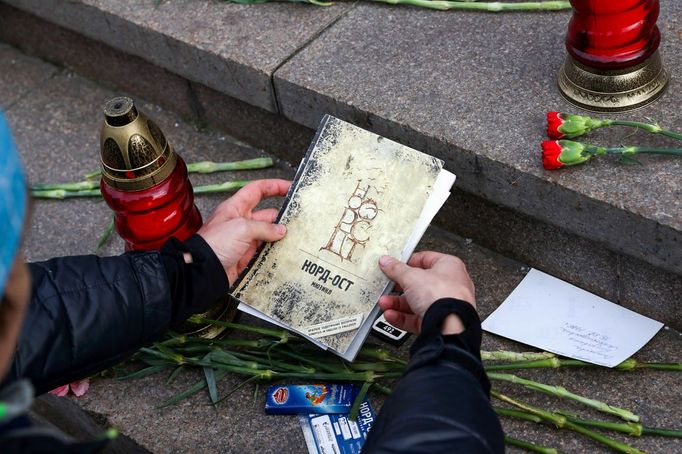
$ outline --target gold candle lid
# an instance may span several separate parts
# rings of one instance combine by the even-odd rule
[[[105,119],[102,127],[100,144],[101,150],[102,178],[110,186],[123,191],[134,191],[147,189],[165,180],[175,168],[176,156],[159,127],[136,108],[132,99],[127,97],[119,97],[109,100],[103,107]]]

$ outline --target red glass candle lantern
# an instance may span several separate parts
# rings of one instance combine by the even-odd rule
[[[558,83],[561,92],[569,101],[588,110],[603,111],[622,111],[640,107],[656,99],[663,93],[668,81],[668,76],[662,64],[658,51],[660,33],[656,23],[659,13],[659,0],[571,0],[573,15],[569,23],[566,46],[569,55],[560,73]]]
[[[104,105],[105,119],[101,134],[101,158],[102,168],[101,191],[105,200],[115,213],[115,229],[124,240],[126,250],[152,250],[160,248],[166,240],[172,236],[185,241],[203,225],[200,214],[194,203],[193,191],[187,175],[187,168],[181,157],[177,156],[156,124],[135,108],[132,98],[120,97],[111,100]]]

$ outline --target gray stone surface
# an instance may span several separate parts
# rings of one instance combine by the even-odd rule
[[[214,0],[182,0],[164,1],[157,8],[154,1],[60,0],[6,0],[7,3],[71,29],[130,54],[138,56],[193,81],[199,82],[266,110],[277,111],[272,91],[271,74],[288,58],[351,7],[348,3],[325,8],[286,4],[267,4],[257,6],[230,4]]]
[[[258,147],[264,148],[287,161],[293,165],[297,165],[308,147],[314,135],[314,131],[273,113],[267,112],[225,95],[217,91],[198,84],[193,84],[192,87],[202,111],[205,122],[228,133],[234,137],[244,140]]]
[[[682,161],[673,157],[643,157],[644,166],[621,166],[608,159],[557,172],[542,170],[539,144],[544,138],[545,113],[549,110],[576,111],[560,97],[554,81],[565,54],[563,44],[569,12],[526,14],[449,13],[374,5],[358,5],[275,73],[275,86],[281,111],[289,119],[314,128],[324,113],[330,113],[447,160],[447,166],[458,175],[457,186],[467,192],[602,243],[617,252],[621,252],[678,274],[682,273]],[[682,64],[678,50],[682,44],[681,3],[663,0],[659,23],[663,34],[662,56],[673,77],[668,93],[659,102],[634,113],[618,115],[621,119],[654,117],[672,129],[682,130],[682,119],[677,113],[681,101],[678,77]],[[647,143],[650,139],[641,134],[626,139],[623,129],[616,136],[593,133],[588,139],[598,144]]]
[[[125,91],[136,94],[143,93],[146,99],[170,109],[188,119],[198,120],[189,80],[138,57],[123,53],[99,41],[94,40],[6,4],[0,3],[0,40],[13,44],[27,54],[40,56],[44,60],[55,62],[58,66],[67,67],[89,78]]]
[[[611,251],[595,241],[569,233],[558,227],[536,221],[510,209],[501,207],[456,189],[435,220],[438,225],[461,236],[474,239],[477,243],[567,281],[635,311],[670,325],[676,329],[682,329],[682,307],[679,303],[682,292],[682,280],[678,274],[667,272],[640,260]]]
[[[87,412],[75,401],[58,397],[48,393],[36,399],[33,403],[30,414],[31,418],[36,425],[49,426],[78,440],[87,440],[100,437],[108,427],[106,418],[100,418],[91,412]],[[106,447],[105,454],[146,454],[150,452],[136,443],[124,434],[120,434]]]
[[[25,56],[6,44],[0,43],[0,109],[5,110],[9,108],[32,90],[44,82],[57,72],[56,68],[39,60]]]
[[[306,149],[313,135],[313,131],[296,123],[196,82],[192,82],[141,58],[126,53],[5,4],[0,3],[0,39],[17,46],[25,52],[59,64],[115,89],[142,95],[149,101],[180,114],[183,118],[202,127],[209,125],[216,127],[239,139],[245,140],[257,147],[266,149],[292,162],[297,162],[302,151]]]
[[[69,399],[84,411],[77,416],[89,415],[98,426],[115,425],[135,443],[154,452],[239,452],[304,453],[303,439],[295,417],[264,415],[262,411],[264,392],[262,386],[254,399],[254,388],[244,387],[216,409],[210,408],[208,398],[201,393],[172,408],[158,409],[159,404],[174,394],[186,389],[201,378],[197,373],[189,371],[181,374],[170,384],[163,375],[132,381],[118,381],[111,378],[94,378],[88,395]],[[116,93],[62,69],[46,82],[38,85],[8,109],[8,116],[14,128],[29,177],[33,182],[73,180],[96,166],[101,103]],[[679,373],[654,371],[618,372],[599,368],[587,370],[556,370],[518,372],[521,376],[556,385],[633,410],[650,426],[679,427],[682,396],[679,391]],[[91,200],[35,201],[25,252],[30,260],[39,260],[54,256],[91,252],[98,236],[110,214],[104,203]],[[528,270],[525,266],[437,228],[430,228],[419,248],[440,250],[463,257],[477,286],[478,305],[482,318],[490,314],[519,282]],[[217,131],[198,132],[175,115],[139,99],[138,105],[154,118],[180,153],[190,161],[202,159],[229,160],[263,155],[262,151],[246,147]],[[558,447],[568,452],[607,452],[593,442],[570,433],[503,419],[504,428],[510,435]],[[640,359],[654,361],[682,361],[682,335],[671,329],[664,329],[636,356]],[[549,408],[573,410],[591,418],[598,415],[575,406],[517,388],[501,386],[501,390]],[[681,441],[658,438],[630,439],[616,437],[654,454],[682,451]],[[39,416],[53,423],[73,415],[73,405],[59,412],[60,404],[46,410],[43,404],[56,398],[47,398],[34,407]],[[239,174],[239,178],[290,177],[294,169],[280,162],[277,167],[266,171]],[[523,346],[494,336],[484,335],[484,348],[524,350]],[[211,210],[224,196],[197,199],[203,214]],[[197,184],[232,179],[233,175],[204,175],[192,180]],[[239,383],[239,378],[231,376],[220,382],[220,390],[225,393]],[[120,240],[112,243],[106,252],[115,255],[123,249]],[[370,396],[376,407],[380,406],[381,396]],[[398,352],[407,356],[408,345],[404,345]],[[7,58],[22,57],[15,50]],[[12,73],[19,78],[24,74],[17,69]],[[245,316],[243,322],[254,322]]]

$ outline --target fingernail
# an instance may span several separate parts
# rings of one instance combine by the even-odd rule
[[[277,224],[277,232],[282,235],[286,233],[286,228],[285,226],[281,224]]]
[[[379,264],[384,267],[390,265],[390,264],[393,260],[394,259],[390,256],[387,255],[383,256],[379,259]]]

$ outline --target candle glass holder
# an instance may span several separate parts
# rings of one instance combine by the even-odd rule
[[[663,94],[668,82],[668,75],[662,63],[658,49],[660,42],[660,33],[656,24],[660,9],[659,0],[571,0],[573,15],[569,23],[566,44],[568,55],[559,75],[558,84],[562,95],[570,102],[586,110],[606,112],[632,110],[643,106],[655,100]]]

